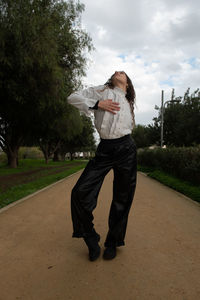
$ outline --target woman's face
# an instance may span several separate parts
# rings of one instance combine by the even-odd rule
[[[112,81],[115,86],[116,82],[120,82],[122,84],[127,85],[127,77],[125,72],[123,71],[115,71],[115,72],[112,77]]]

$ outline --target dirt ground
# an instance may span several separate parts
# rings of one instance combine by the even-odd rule
[[[6,175],[1,175],[0,178],[0,191],[4,192],[10,188],[14,186],[22,184],[31,182],[40,178],[44,176],[55,174],[59,173],[79,164],[79,163],[76,162],[68,164],[59,166],[53,166],[41,167],[30,171],[26,171],[21,173],[10,174]],[[48,172],[45,171],[49,170],[48,171]]]
[[[87,248],[82,239],[72,238],[72,228],[70,210],[70,191],[80,175],[80,172],[28,198],[24,201],[19,201],[16,205],[0,210],[0,300],[80,300],[200,300],[200,205],[182,195],[146,176],[139,172],[136,192],[129,218],[125,246],[118,248],[117,257],[110,261],[104,261],[101,256],[96,262],[89,262]],[[96,229],[101,235],[100,243],[102,250],[108,227],[107,222],[111,199],[113,175],[112,170],[106,177],[99,196],[98,205],[94,213],[95,217],[94,221]]]

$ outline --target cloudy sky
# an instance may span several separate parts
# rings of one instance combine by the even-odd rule
[[[137,97],[136,102],[137,106],[135,110],[136,123],[146,125],[152,123],[152,118],[157,115],[157,111],[153,108],[157,105],[160,106],[161,100],[161,90],[164,90],[165,101],[170,99],[172,88],[175,88],[175,96],[182,96],[187,88],[191,86],[191,92],[200,87],[200,0],[136,0],[82,0],[81,3],[85,4],[85,10],[82,16],[82,25],[91,36],[96,50],[89,55],[90,62],[88,68],[87,75],[83,80],[85,85],[95,85],[104,84],[115,70],[124,70],[132,80],[135,88]]]

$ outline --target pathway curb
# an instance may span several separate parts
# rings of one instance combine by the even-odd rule
[[[161,182],[156,179],[149,176],[145,173],[141,171],[137,171],[141,174],[153,180],[166,187],[174,191],[175,193],[189,201],[195,204],[200,207],[200,202],[196,201],[180,192],[167,185],[165,185],[165,184]]]
[[[27,200],[32,197],[43,191],[44,191],[52,187],[58,183],[60,183],[65,180],[75,175],[83,170],[83,169],[80,170],[64,178],[49,185],[31,194],[24,197],[9,204],[2,208],[0,208],[0,214],[5,211],[14,206],[26,200]]]

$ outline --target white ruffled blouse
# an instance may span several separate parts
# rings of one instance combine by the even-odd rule
[[[80,112],[86,114],[84,115],[90,116],[94,111],[95,122],[94,120],[95,126],[101,138],[106,139],[110,139],[119,138],[123,136],[131,133],[133,128],[135,125],[135,121],[132,116],[131,111],[130,105],[128,101],[125,96],[125,92],[119,87],[109,88],[104,85],[99,86],[91,87],[87,89],[80,91],[75,92],[68,97],[68,102],[77,108],[78,108]],[[116,114],[100,109],[100,108],[92,110],[98,100],[105,100],[107,99],[111,99],[115,102],[119,102],[120,110],[115,112]]]

